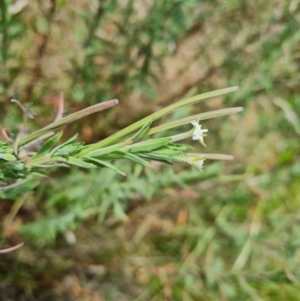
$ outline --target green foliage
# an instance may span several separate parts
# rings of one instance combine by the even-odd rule
[[[128,300],[299,300],[299,243],[298,234],[300,194],[299,141],[299,1],[239,0],[221,1],[168,1],[164,0],[146,1],[20,1],[2,0],[0,20],[1,55],[0,60],[0,119],[15,141],[20,131],[21,118],[16,106],[10,106],[6,99],[13,97],[31,105],[32,112],[37,113],[34,121],[27,124],[29,129],[24,138],[53,120],[51,104],[56,100],[50,95],[64,90],[67,107],[77,112],[91,104],[115,97],[121,99],[121,104],[100,118],[91,116],[64,130],[64,137],[45,154],[55,154],[65,160],[70,154],[74,163],[96,165],[101,168],[85,170],[74,167],[68,169],[54,168],[51,178],[39,179],[46,166],[36,167],[34,178],[27,181],[21,178],[14,189],[5,190],[5,197],[16,201],[1,201],[1,217],[7,248],[23,239],[15,233],[19,228],[28,238],[24,247],[4,258],[1,268],[1,295],[4,300],[34,299],[39,300],[81,299]],[[150,152],[162,160],[165,153],[183,151],[176,141],[185,136],[191,137],[191,127],[188,123],[198,119],[209,134],[205,139],[208,152],[214,150],[232,154],[236,159],[230,164],[209,164],[206,160],[203,172],[188,168],[183,164],[145,169],[133,161],[149,167],[147,153],[118,150],[118,143],[124,148],[154,138],[174,137],[166,149],[154,149]],[[192,95],[236,85],[241,87],[239,92],[200,105],[198,110],[179,110],[168,120],[162,119],[159,126],[154,119],[147,119],[120,139],[113,134],[160,108]],[[222,102],[245,107],[245,115],[201,123],[204,119],[227,109],[217,110]],[[4,142],[0,166],[14,167],[15,147]],[[75,151],[84,147],[79,141],[86,141],[99,156],[83,155],[87,158],[78,162]],[[54,133],[37,143],[37,148],[24,147],[22,155],[38,149],[53,137]],[[1,174],[6,186],[14,185],[15,180]],[[80,135],[62,147],[65,137],[72,137],[75,131]],[[67,238],[71,230],[78,240],[73,246]],[[102,274],[90,272],[96,268],[103,269]],[[13,170],[14,178],[25,172]],[[56,166],[66,166],[66,162],[56,162]],[[200,145],[187,143],[198,149]],[[130,140],[133,144],[121,145]]]
[[[170,54],[170,47],[175,48],[178,40],[192,25],[192,21],[189,17],[193,9],[195,1],[176,1],[171,4],[167,1],[157,0],[142,6],[138,1],[127,1],[123,3],[116,1],[96,1],[86,9],[85,3],[66,1],[64,5],[58,5],[56,1],[49,3],[39,3],[31,5],[20,6],[19,12],[9,0],[1,0],[2,53],[2,63],[10,67],[6,68],[7,74],[1,74],[2,90],[4,94],[9,85],[14,85],[13,80],[22,81],[22,66],[27,66],[27,62],[23,61],[22,52],[30,45],[29,40],[34,36],[38,36],[42,39],[36,50],[37,60],[29,67],[33,73],[25,90],[26,97],[38,99],[44,92],[51,90],[54,86],[67,92],[72,98],[79,102],[85,101],[89,104],[110,98],[112,94],[123,97],[135,89],[155,99],[155,91],[152,84],[157,78],[155,73],[157,69],[163,70],[162,60]],[[46,55],[51,41],[49,35],[55,31],[55,36],[51,37],[52,41],[58,38],[68,58],[58,69],[66,74],[63,81],[56,80],[53,82],[41,80],[40,76],[44,71],[41,62]],[[80,51],[72,52],[59,24],[55,24],[55,18],[60,18],[60,14],[64,16],[61,25],[74,29],[70,34],[72,41]],[[106,26],[107,31],[99,32],[99,26]],[[106,59],[115,63],[107,65],[102,60]],[[17,68],[12,66],[11,62],[17,61]],[[29,18],[29,22],[24,22],[24,16]],[[37,12],[35,17],[29,14]],[[9,78],[9,84],[5,83]],[[36,87],[38,80],[40,85]]]
[[[200,170],[205,158],[202,154],[191,158],[187,152],[192,149],[190,146],[173,143],[173,141],[177,141],[192,136],[190,132],[184,134],[168,137],[149,139],[139,142],[136,141],[151,132],[150,126],[152,121],[160,118],[179,108],[196,103],[210,97],[222,95],[236,90],[235,86],[234,88],[229,88],[192,97],[171,105],[141,120],[99,142],[92,145],[84,145],[84,143],[76,142],[77,134],[67,141],[57,146],[56,145],[60,140],[63,133],[59,132],[54,135],[54,131],[65,125],[76,121],[80,118],[110,107],[117,104],[118,100],[113,100],[95,105],[60,119],[45,127],[22,138],[23,133],[19,132],[15,141],[10,140],[12,147],[5,143],[1,143],[0,148],[1,177],[3,182],[6,183],[6,178],[15,180],[13,187],[3,187],[4,192],[1,192],[2,198],[7,196],[6,190],[14,189],[18,184],[17,179],[26,179],[32,174],[40,172],[42,169],[53,168],[64,166],[77,166],[88,169],[99,167],[104,167],[109,168],[121,174],[126,174],[110,163],[105,161],[112,159],[128,159],[141,164],[147,167],[151,167],[148,162],[152,160],[171,164],[173,162],[184,162],[197,165],[201,161]],[[36,141],[51,136],[35,152],[26,153],[26,147]],[[231,114],[240,111],[242,108],[232,108],[222,112],[222,115]],[[133,140],[125,140],[125,142],[120,143],[126,136],[139,128],[142,127],[133,136]],[[172,124],[178,126],[188,123],[189,119],[184,118]],[[211,117],[216,117],[215,112],[208,112],[207,115]],[[25,109],[17,102],[25,115],[26,113]],[[198,132],[199,138],[203,140],[202,133]],[[24,128],[27,120],[24,114]],[[193,122],[198,125],[196,121]]]
[[[57,192],[48,199],[46,204],[44,216],[33,223],[30,223],[22,227],[22,233],[33,239],[38,243],[43,243],[51,241],[56,237],[58,233],[64,234],[67,230],[76,228],[82,220],[96,216],[98,221],[103,221],[106,216],[108,211],[114,214],[116,220],[127,220],[125,209],[130,201],[137,201],[145,199],[150,201],[153,196],[160,192],[163,194],[163,190],[176,184],[185,187],[189,183],[193,183],[197,180],[206,179],[217,175],[220,170],[220,165],[212,166],[205,169],[200,175],[198,169],[190,170],[177,174],[173,168],[166,168],[162,169],[160,177],[155,176],[155,174],[149,170],[144,170],[141,165],[132,166],[123,162],[112,165],[116,168],[121,168],[130,176],[125,178],[121,177],[112,170],[93,170],[88,173],[81,171],[76,172],[64,177],[61,181],[52,180],[49,188],[44,186],[50,183],[43,184],[40,190],[49,189]],[[68,183],[69,188],[64,185]],[[48,229],[45,233],[44,229]]]

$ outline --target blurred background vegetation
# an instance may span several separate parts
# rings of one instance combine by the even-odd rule
[[[24,241],[25,245],[16,252],[0,255],[0,300],[219,300],[300,300],[300,153],[299,149],[300,119],[300,4],[299,0],[254,1],[238,0],[101,0],[50,0],[40,1],[18,0],[0,0],[0,45],[0,114],[1,126],[15,132],[20,125],[21,115],[17,108],[10,105],[11,97],[20,100],[36,116],[29,124],[31,130],[44,126],[55,118],[59,94],[64,92],[66,114],[111,98],[121,99],[117,107],[83,120],[68,128],[64,140],[78,131],[81,140],[89,143],[97,141],[156,110],[187,96],[236,85],[241,89],[234,94],[207,101],[198,106],[197,112],[229,106],[244,106],[245,113],[202,123],[208,129],[207,152],[234,154],[235,160],[226,164],[206,161],[203,173],[186,165],[165,166],[156,164],[151,171],[124,161],[120,163],[129,176],[125,179],[110,170],[58,170],[50,178],[46,178],[32,191],[14,200],[1,200],[0,212],[2,248]],[[193,111],[183,110],[175,114],[185,116]]]

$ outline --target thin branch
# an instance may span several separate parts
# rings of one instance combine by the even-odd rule
[[[10,137],[8,132],[4,127],[3,129],[2,127],[1,132],[5,139],[11,143],[13,143],[13,141]]]
[[[98,26],[100,22],[105,10],[104,9],[105,1],[103,1],[99,0],[99,5],[97,9],[96,13],[93,18],[92,24],[89,29],[88,35],[84,42],[83,41],[82,49],[85,50],[88,48],[94,36]],[[73,75],[73,80],[71,86],[72,88],[76,83],[78,78],[81,73],[83,68],[85,64],[85,59],[84,57],[84,61],[81,67],[78,63],[76,67],[75,66],[75,71]]]
[[[0,254],[8,253],[14,251],[18,249],[24,245],[24,243],[21,243],[17,245],[16,246],[5,249],[0,250]]]
[[[16,103],[19,108],[21,109],[23,116],[23,123],[21,129],[18,134],[15,141],[14,142],[14,148],[15,154],[18,154],[18,146],[19,142],[24,135],[26,130],[27,124],[27,111],[23,105],[17,100],[15,99],[11,99],[12,104],[13,103]]]
[[[51,0],[52,5],[51,6],[50,10],[47,17],[48,25],[48,29],[46,34],[42,35],[42,41],[40,45],[37,50],[37,57],[36,64],[32,72],[32,77],[30,82],[25,91],[25,95],[24,98],[26,99],[30,99],[33,92],[34,86],[41,75],[42,71],[42,59],[45,53],[49,40],[51,28],[51,24],[55,14],[56,8],[57,5],[56,0]]]
[[[84,117],[111,107],[117,105],[119,101],[117,99],[113,99],[113,100],[108,101],[97,104],[84,109],[78,112],[74,113],[62,118],[59,120],[50,124],[47,126],[29,135],[20,141],[19,146],[22,146],[34,140],[39,137],[40,137],[61,127],[69,124],[75,121]]]
[[[27,180],[28,182],[28,179],[24,179],[19,181],[18,181],[12,184],[4,186],[0,186],[0,191],[3,191],[11,189],[16,187],[26,182]]]
[[[99,5],[98,7],[91,26],[87,37],[83,44],[83,48],[86,49],[89,45],[95,33],[100,22],[102,16],[104,12],[104,5],[103,1],[99,1]]]

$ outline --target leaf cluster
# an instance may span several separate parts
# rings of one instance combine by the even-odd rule
[[[206,157],[210,159],[210,154],[205,155],[201,154],[189,154],[193,147],[183,144],[175,143],[176,141],[184,139],[192,135],[192,131],[176,135],[157,138],[148,138],[149,135],[186,124],[195,119],[199,121],[202,117],[206,119],[240,112],[243,108],[233,108],[209,112],[200,114],[177,120],[163,126],[151,127],[153,121],[158,119],[166,115],[179,108],[213,97],[236,91],[236,87],[219,90],[188,98],[171,105],[139,121],[95,144],[87,145],[77,141],[77,134],[65,142],[59,143],[63,133],[61,132],[54,133],[57,129],[72,122],[76,122],[80,118],[118,104],[118,100],[113,100],[95,105],[65,117],[43,128],[24,137],[21,136],[22,132],[17,135],[16,139],[11,141],[11,145],[7,142],[1,144],[0,154],[2,181],[11,180],[26,179],[29,175],[42,174],[49,168],[53,168],[73,166],[78,166],[82,168],[92,169],[98,167],[111,169],[123,175],[126,175],[123,171],[117,168],[114,164],[110,163],[111,160],[126,159],[150,168],[149,161],[157,161],[169,164],[176,162],[186,162],[193,165],[198,161],[203,161]],[[27,152],[28,146],[38,141],[44,141],[42,145],[35,151]],[[1,189],[6,190],[9,186]]]

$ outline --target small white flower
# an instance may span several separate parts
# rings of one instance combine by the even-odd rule
[[[200,160],[195,162],[196,166],[200,168],[202,170],[203,165],[204,161],[205,160]]]
[[[190,123],[194,126],[194,130],[192,139],[195,140],[199,140],[202,145],[206,146],[204,142],[204,137],[207,135],[203,134],[209,131],[206,129],[201,129],[201,125],[197,124],[199,123],[195,121],[193,121]]]
[[[202,171],[203,166],[205,159],[205,157],[203,155],[199,156],[196,154],[188,154],[190,155],[186,158],[185,162],[187,162],[187,163],[196,167]],[[197,155],[196,157],[193,155]]]

